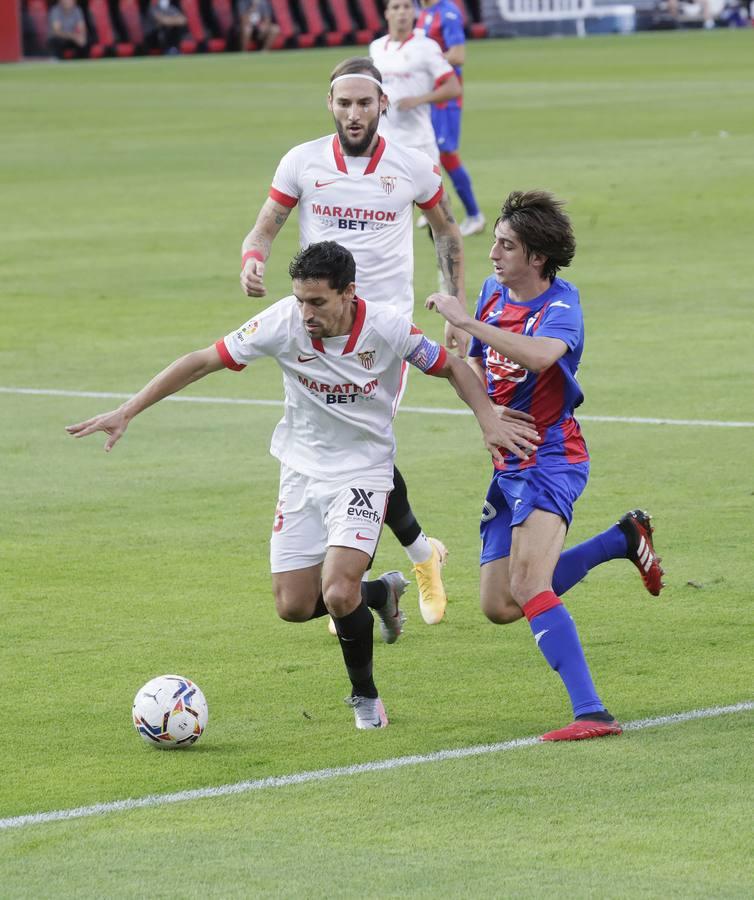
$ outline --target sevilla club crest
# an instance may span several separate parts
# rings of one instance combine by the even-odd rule
[[[372,369],[375,361],[375,350],[367,350],[369,351],[359,352],[358,356],[363,367],[368,370]]]
[[[381,176],[381,184],[382,188],[388,195],[392,193],[396,186],[397,180],[397,176]]]

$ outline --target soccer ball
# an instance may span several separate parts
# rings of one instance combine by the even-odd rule
[[[197,741],[205,729],[208,719],[208,706],[202,691],[190,679],[177,675],[163,675],[150,680],[137,693],[133,704],[132,715],[135,728],[146,742],[158,747],[168,749],[191,745]]]

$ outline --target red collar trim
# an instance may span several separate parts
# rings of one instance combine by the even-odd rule
[[[378,165],[386,147],[385,139],[380,135],[376,147],[364,172],[365,175],[372,174]],[[336,166],[339,171],[348,175],[348,170],[337,133],[333,138],[332,147]]]
[[[363,328],[366,314],[366,305],[363,299],[356,297],[354,301],[356,305],[356,312],[353,325],[347,341],[342,351],[341,355],[346,355],[352,353]],[[326,355],[326,350],[321,338],[312,339],[312,346],[318,352]]]
[[[342,356],[352,352],[362,331],[366,314],[366,304],[361,298],[355,297],[356,309],[356,313],[352,329],[348,340],[342,352]]]
[[[332,148],[337,169],[341,172],[347,174],[348,172],[344,157],[337,133],[333,138]]]
[[[374,152],[364,172],[364,175],[372,174],[375,170],[386,148],[386,142],[384,138],[380,136]]]
[[[408,37],[399,45],[398,50],[400,50],[411,40],[415,37],[415,34],[412,32],[410,36]]]

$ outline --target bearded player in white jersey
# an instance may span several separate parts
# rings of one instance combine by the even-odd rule
[[[462,239],[444,194],[439,169],[425,154],[389,141],[378,134],[378,124],[389,102],[381,83],[381,74],[368,57],[344,60],[332,73],[327,103],[335,121],[336,133],[292,148],[282,159],[273,178],[271,189],[252,230],[243,242],[241,284],[247,296],[265,296],[264,274],[273,241],[297,204],[299,208],[300,246],[323,240],[336,240],[348,248],[355,258],[357,290],[369,303],[389,307],[410,319],[413,314],[413,203],[423,209],[433,232],[438,262],[448,293],[465,298]],[[411,559],[419,588],[419,606],[424,621],[432,625],[442,620],[448,600],[440,573],[448,551],[439,541],[426,537],[411,508],[404,479],[397,469],[385,520]],[[444,342],[464,356],[469,335],[446,325]]]
[[[444,102],[461,96],[462,88],[452,65],[446,60],[438,43],[427,37],[422,29],[414,29],[416,13],[413,0],[388,0],[384,13],[388,28],[388,35],[373,41],[369,49],[370,56],[381,73],[384,89],[389,98],[390,106],[380,120],[379,131],[386,139],[423,151],[439,166],[440,156],[431,119],[431,104]]]
[[[350,253],[335,242],[321,242],[301,251],[290,266],[294,294],[277,302],[212,345],[180,357],[119,408],[66,428],[77,438],[103,430],[109,435],[104,449],[110,452],[137,413],[209,374],[227,368],[238,371],[260,356],[274,357],[283,372],[286,410],[273,435],[271,451],[281,464],[280,491],[270,545],[270,561],[277,614],[286,621],[303,622],[329,613],[333,617],[352,691],[346,702],[353,708],[357,729],[383,728],[389,722],[373,678],[373,607],[379,616],[383,640],[393,642],[401,631],[397,599],[403,585],[395,572],[370,582],[361,581],[376,549],[393,477],[393,406],[401,384],[404,363],[408,362],[426,373],[448,379],[478,419],[487,449],[502,463],[501,447],[523,458],[535,449],[536,432],[526,423],[498,419],[478,378],[464,362],[450,354],[387,306],[369,305],[355,295],[355,264]]]

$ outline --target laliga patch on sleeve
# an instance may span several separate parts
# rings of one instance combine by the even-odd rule
[[[434,366],[437,361],[440,354],[440,346],[434,341],[422,335],[422,339],[413,351],[409,355],[406,359],[407,362],[424,372],[426,372]]]
[[[237,339],[242,343],[253,335],[259,329],[259,321],[255,319],[250,321],[239,330],[236,334]]]

